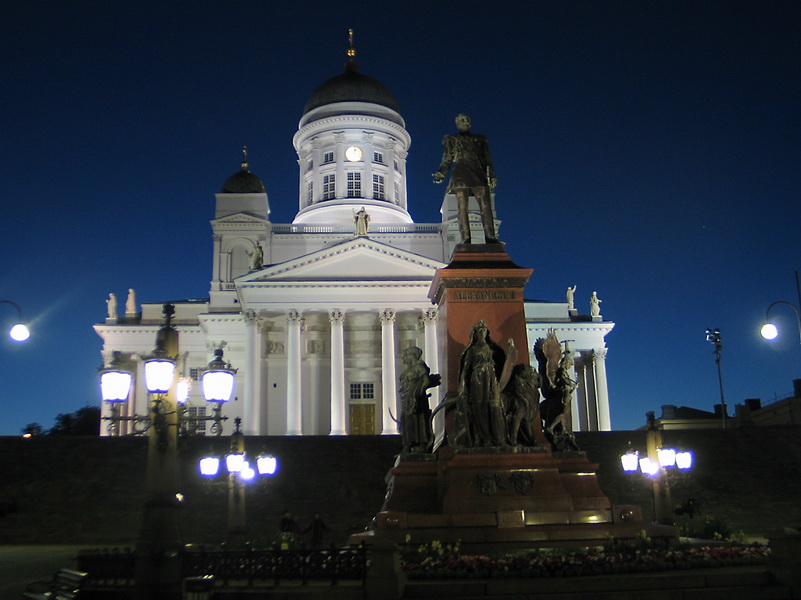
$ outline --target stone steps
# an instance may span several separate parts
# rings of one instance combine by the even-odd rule
[[[451,598],[466,600],[610,600],[783,600],[791,598],[790,588],[776,584],[764,566],[726,568],[635,574],[595,576],[567,578],[452,580],[409,580],[402,599],[444,600]]]

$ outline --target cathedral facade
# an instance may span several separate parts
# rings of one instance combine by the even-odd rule
[[[234,398],[222,410],[229,419],[240,416],[245,434],[270,435],[330,435],[397,434],[398,379],[402,349],[418,345],[432,372],[438,372],[446,341],[437,338],[437,308],[428,297],[435,270],[446,266],[459,239],[455,195],[445,193],[439,223],[415,223],[407,210],[406,159],[411,140],[395,98],[384,85],[358,71],[351,48],[345,72],[322,83],[308,99],[293,142],[298,156],[298,211],[292,223],[271,223],[269,202],[264,183],[248,169],[246,154],[240,171],[228,178],[217,195],[212,229],[213,241],[210,298],[175,303],[174,323],[180,338],[179,373],[192,384],[186,406],[189,415],[201,417],[210,413],[201,393],[199,376],[217,348],[223,347],[225,359],[237,370]],[[580,316],[569,301],[525,303],[529,348],[551,330],[568,343],[575,360],[576,391],[572,407],[573,431],[611,429],[605,363],[605,337],[615,326],[598,315]],[[141,362],[152,350],[162,318],[162,303],[143,303],[140,308],[130,296],[123,317],[112,313],[94,328],[102,340],[105,363],[118,353],[134,370],[134,386],[120,413],[129,416],[149,413]],[[484,242],[478,206],[471,204],[470,223],[473,243]],[[122,423],[119,433],[133,433],[133,421]],[[442,398],[435,387],[430,398],[433,408]],[[207,424],[198,420],[192,428],[204,434]]]

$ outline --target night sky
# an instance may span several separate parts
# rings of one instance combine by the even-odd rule
[[[0,341],[0,435],[16,435],[31,421],[50,428],[56,415],[100,403],[97,378],[102,343],[91,327],[106,317],[105,297],[114,291],[122,306],[130,286],[142,303],[207,297],[211,272],[213,195],[239,166],[241,145],[249,147],[251,170],[266,182],[273,222],[290,223],[298,209],[298,171],[292,141],[306,99],[321,82],[343,71],[348,27],[354,28],[360,70],[384,83],[396,95],[413,141],[408,159],[409,209],[416,222],[438,222],[443,189],[430,181],[441,157],[441,140],[459,111],[472,115],[474,131],[488,135],[499,182],[496,198],[501,237],[515,263],[535,269],[526,298],[564,302],[566,287],[577,284],[577,308],[587,314],[591,292],[597,290],[604,318],[615,322],[607,360],[613,428],[632,429],[644,424],[646,412],[670,403],[710,410],[720,397],[712,346],[703,337],[706,327],[720,327],[723,337],[722,379],[729,407],[755,396],[767,402],[791,394],[793,378],[801,378],[801,341],[792,309],[776,309],[780,338],[768,344],[757,333],[769,304],[777,299],[798,303],[793,271],[801,269],[799,182],[801,150],[801,3],[794,1],[583,1],[350,3],[187,0],[183,1],[6,1],[0,30],[0,159],[3,216],[0,240],[0,298],[18,302],[31,322],[32,338],[25,344]],[[9,306],[0,306],[0,324],[10,326],[15,314]]]

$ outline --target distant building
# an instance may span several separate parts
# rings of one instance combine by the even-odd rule
[[[727,427],[770,426],[781,425],[801,425],[801,378],[793,381],[794,391],[792,395],[765,404],[759,399],[746,399],[743,404],[735,405],[735,416],[727,416],[726,423]],[[715,404],[713,412],[689,407],[670,405],[663,405],[661,415],[655,419],[655,425],[664,430],[717,429],[723,427],[721,404]],[[646,429],[647,424],[640,429]]]
[[[268,195],[263,181],[250,171],[246,154],[240,170],[227,179],[216,196],[209,299],[177,301],[174,322],[180,334],[180,372],[194,381],[188,403],[192,414],[206,414],[198,377],[216,347],[224,345],[225,359],[237,368],[235,399],[224,408],[228,417],[241,417],[247,434],[290,435],[395,434],[400,350],[419,345],[432,372],[438,372],[445,341],[436,338],[437,307],[427,297],[434,272],[447,264],[458,239],[455,195],[446,194],[441,205],[441,223],[415,223],[408,211],[406,160],[411,141],[394,95],[378,81],[360,73],[350,52],[346,70],[318,87],[307,101],[293,141],[298,157],[298,177],[298,211],[291,223],[271,223]],[[530,301],[525,306],[530,347],[552,328],[574,354],[578,387],[573,405],[574,430],[610,430],[605,337],[615,325],[599,317],[580,316],[567,302]],[[135,367],[135,386],[122,414],[147,414],[148,399],[141,374],[141,359],[152,351],[162,311],[161,303],[143,303],[140,312],[96,324],[106,362],[116,350]],[[483,244],[484,237],[477,206],[472,198],[472,241]],[[430,403],[438,404],[440,391],[434,388]],[[430,150],[435,164],[440,148]]]

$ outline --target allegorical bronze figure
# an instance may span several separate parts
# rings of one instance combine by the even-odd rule
[[[400,387],[401,409],[399,421],[403,446],[402,453],[430,452],[434,441],[431,423],[432,412],[429,406],[429,394],[426,390],[440,385],[441,381],[440,374],[430,374],[430,369],[422,359],[422,350],[418,347],[414,346],[406,348],[402,351],[402,361],[405,367],[400,376]]]
[[[446,193],[455,193],[457,200],[458,224],[462,244],[472,243],[468,215],[468,200],[471,195],[476,197],[480,211],[486,244],[499,243],[495,233],[494,218],[491,203],[491,193],[497,183],[485,135],[470,133],[471,119],[467,114],[459,114],[455,120],[459,132],[454,135],[446,135],[443,139],[444,150],[441,164],[438,171],[433,174],[434,182],[441,183],[452,164],[453,166]]]

